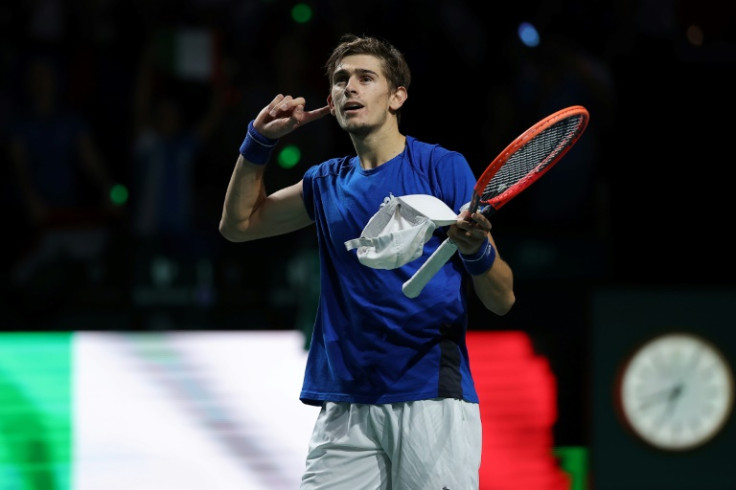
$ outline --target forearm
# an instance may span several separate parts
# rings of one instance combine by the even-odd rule
[[[475,292],[481,301],[487,309],[499,315],[507,314],[515,302],[515,296],[513,290],[513,273],[508,263],[504,261],[501,257],[491,233],[487,232],[480,248],[470,254],[460,254],[466,272],[471,275]]]
[[[491,267],[485,273],[478,275],[471,275],[474,289],[478,297],[487,309],[499,315],[504,315],[509,312],[515,302],[515,296],[513,288],[513,274],[509,265],[501,257],[497,255]]]
[[[219,226],[220,233],[228,240],[238,242],[253,239],[248,232],[251,217],[257,206],[265,200],[266,194],[263,179],[265,165],[255,165],[247,161],[243,156],[239,154],[226,191],[222,214]]]

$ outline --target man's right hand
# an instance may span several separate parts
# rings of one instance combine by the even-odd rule
[[[278,139],[294,130],[298,127],[321,118],[329,113],[329,106],[325,106],[311,111],[305,111],[304,108],[306,101],[303,97],[294,98],[288,95],[279,94],[272,101],[272,102],[261,110],[255,119],[253,125],[257,132],[267,138],[274,139]]]

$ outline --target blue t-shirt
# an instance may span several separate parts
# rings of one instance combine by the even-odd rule
[[[355,250],[347,251],[344,242],[359,236],[369,219],[376,213],[386,197],[414,194],[430,194],[440,199],[457,212],[470,198],[476,180],[465,156],[436,145],[428,144],[408,136],[404,152],[375,169],[363,170],[357,157],[345,157],[328,160],[307,170],[303,180],[304,203],[316,226],[321,264],[321,291],[300,398],[306,404],[318,405],[325,401],[380,404],[443,397],[459,398],[472,402],[478,401],[469,366],[465,338],[467,326],[467,310],[462,268],[457,255],[443,267],[415,299],[406,298],[401,288],[446,237],[446,228],[439,228],[425,245],[422,257],[393,270],[374,269],[359,263]]]

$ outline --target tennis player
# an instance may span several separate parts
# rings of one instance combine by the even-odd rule
[[[504,316],[515,302],[512,270],[500,255],[490,231],[491,223],[479,213],[470,214],[460,208],[469,201],[476,180],[464,155],[401,133],[399,127],[402,107],[407,100],[411,74],[403,54],[385,39],[345,34],[325,63],[330,87],[326,106],[307,111],[305,98],[279,94],[250,122],[225,195],[219,231],[229,241],[240,242],[281,235],[313,225],[318,237],[321,273],[320,296],[300,398],[303,403],[321,407],[310,441],[301,489],[360,489],[477,490],[481,451],[481,419],[466,346],[468,281],[486,309]],[[367,266],[359,260],[357,250],[347,250],[344,243],[359,236],[368,222],[391,197],[416,194],[434,195],[458,214],[456,223],[435,229],[423,246],[422,257],[397,266]],[[287,133],[330,114],[351,139],[356,154],[330,159],[307,169],[299,182],[267,195],[263,177],[273,149]],[[413,300],[403,296],[401,288],[447,235],[457,244],[458,252]],[[397,243],[398,253],[416,243]]]

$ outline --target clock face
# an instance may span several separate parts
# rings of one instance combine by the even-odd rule
[[[728,362],[715,345],[698,336],[688,333],[669,333],[654,338],[640,346],[624,364],[618,381],[616,397],[620,414],[628,428],[642,440],[650,445],[663,450],[678,451],[696,448],[712,439],[724,426],[731,414],[734,398],[734,386],[733,373]]]

